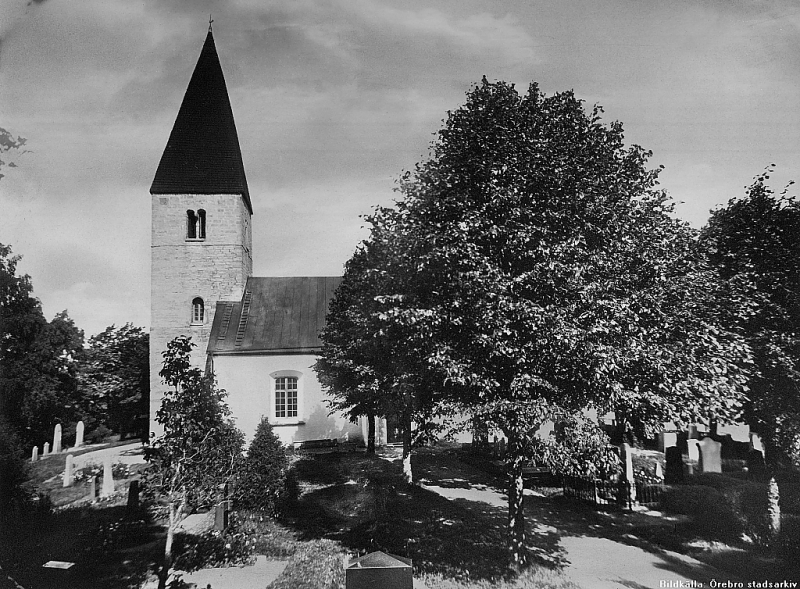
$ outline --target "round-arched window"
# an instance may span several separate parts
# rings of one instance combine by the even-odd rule
[[[192,307],[191,322],[194,324],[202,324],[204,321],[204,303],[202,298],[197,297],[192,300]]]

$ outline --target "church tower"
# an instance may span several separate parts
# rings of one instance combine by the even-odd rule
[[[152,207],[151,271],[150,396],[150,430],[159,436],[161,429],[155,418],[165,386],[158,375],[167,343],[179,335],[190,336],[195,344],[192,359],[193,365],[204,369],[209,338],[217,301],[241,299],[247,279],[252,273],[251,203],[236,128],[224,78],[210,28],[150,189]]]

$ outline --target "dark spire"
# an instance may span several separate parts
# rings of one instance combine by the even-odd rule
[[[251,214],[252,208],[234,119],[223,74],[209,24],[209,31],[157,170],[150,190],[151,194],[241,194]]]

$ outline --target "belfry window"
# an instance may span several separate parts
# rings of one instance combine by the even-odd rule
[[[187,210],[187,239],[197,239],[197,230],[198,220],[197,216],[193,210]]]
[[[206,239],[206,211],[202,209],[198,210],[198,232],[197,237],[200,239]]]
[[[206,239],[206,210],[200,209],[196,212],[192,210],[187,210],[187,228],[186,239]]]
[[[200,324],[204,323],[204,303],[202,298],[197,297],[192,300],[192,305],[191,324]]]

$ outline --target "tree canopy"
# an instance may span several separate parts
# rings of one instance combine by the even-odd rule
[[[800,202],[785,190],[777,196],[768,185],[770,167],[748,187],[744,196],[732,199],[724,206],[714,210],[702,234],[702,240],[708,249],[711,260],[724,279],[738,282],[747,293],[747,300],[731,300],[730,305],[738,307],[745,303],[753,310],[748,314],[731,315],[729,328],[742,330],[753,350],[756,368],[749,382],[752,393],[745,409],[748,422],[766,438],[768,460],[800,466]]]
[[[658,187],[658,169],[648,169],[649,152],[638,146],[625,146],[621,123],[603,124],[600,106],[587,111],[571,91],[545,97],[534,83],[523,96],[506,82],[489,83],[485,78],[467,94],[467,104],[449,113],[427,159],[401,178],[396,206],[379,209],[369,218],[372,233],[364,248],[378,248],[378,263],[366,275],[379,277],[378,293],[368,280],[361,291],[372,338],[389,338],[392,362],[401,362],[406,384],[438,407],[470,415],[505,433],[510,450],[509,527],[513,560],[523,560],[522,465],[530,456],[563,456],[557,451],[545,452],[536,431],[545,421],[576,417],[583,409],[613,410],[631,432],[647,432],[665,420],[689,421],[708,414],[734,418],[744,397],[750,350],[740,333],[725,329],[719,297],[736,287],[720,279],[697,246],[696,233],[673,216],[671,199]],[[368,355],[354,373],[366,373],[374,367]],[[334,322],[340,308],[331,306]],[[584,432],[584,425],[567,431]]]

